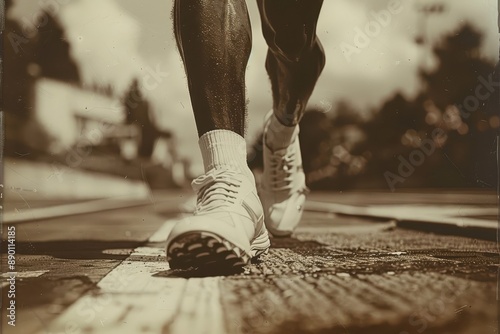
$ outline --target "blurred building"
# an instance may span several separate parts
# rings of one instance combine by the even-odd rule
[[[9,11],[14,3],[10,0],[5,3],[6,16],[4,35],[4,89],[1,97],[5,118],[5,155],[10,159],[22,159],[35,164],[55,164],[69,168],[117,176],[131,180],[146,180],[152,188],[165,188],[185,185],[185,162],[177,158],[175,140],[171,133],[158,130],[154,123],[148,101],[142,95],[137,81],[130,82],[130,91],[122,97],[110,85],[89,87],[82,85],[78,65],[71,56],[71,45],[57,17],[45,11],[33,26],[22,24],[9,16]]]

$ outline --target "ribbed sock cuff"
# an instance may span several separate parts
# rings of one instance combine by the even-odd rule
[[[206,172],[212,169],[225,168],[236,169],[246,174],[253,179],[253,175],[247,164],[247,155],[246,142],[244,138],[233,131],[227,130],[213,130],[202,135],[199,139],[199,144],[203,160],[205,171]]]

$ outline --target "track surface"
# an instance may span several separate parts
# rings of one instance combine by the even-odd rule
[[[170,270],[165,260],[164,242],[177,217],[188,209],[186,193],[153,196],[151,205],[29,222],[16,225],[16,327],[6,325],[7,275],[2,279],[2,333],[330,333],[498,333],[497,272],[500,264],[496,242],[396,228],[394,221],[334,215],[330,213],[306,212],[299,228],[293,238],[273,239],[270,253],[240,272],[191,272]],[[311,199],[353,205],[431,204],[435,206],[449,204],[478,207],[495,206],[495,196],[490,194],[458,195],[410,193],[406,194],[312,194]],[[6,259],[6,243],[2,242],[2,265]],[[9,225],[5,223],[3,238]]]

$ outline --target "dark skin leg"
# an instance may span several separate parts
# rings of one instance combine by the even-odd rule
[[[281,123],[287,126],[294,126],[300,121],[318,78],[325,64],[325,58],[323,49],[316,35],[316,25],[323,0],[257,0],[262,20],[263,33],[269,47],[266,63],[266,68],[271,81],[273,94],[273,108],[276,116]]]
[[[231,130],[243,136],[245,131],[246,108],[245,85],[245,72],[251,49],[251,29],[245,0],[176,0],[174,7],[174,20],[176,40],[185,66],[193,109],[199,136],[209,131],[220,129]]]

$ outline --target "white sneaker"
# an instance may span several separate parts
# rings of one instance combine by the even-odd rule
[[[272,112],[267,115],[264,129],[263,150],[264,169],[259,194],[264,207],[265,217],[265,224],[270,233],[276,236],[287,236],[291,235],[302,217],[305,200],[308,189],[305,182],[305,175],[303,171],[300,147],[298,135],[288,148],[273,152],[266,144],[266,134],[268,130]]]
[[[247,265],[252,258],[267,252],[271,244],[265,227],[262,205],[257,194],[255,183],[242,173],[227,169],[214,169],[194,180],[192,184],[193,188],[197,194],[197,205],[193,216],[184,219],[178,222],[171,232],[167,240],[167,259],[172,269],[206,268],[223,266],[227,268]]]

